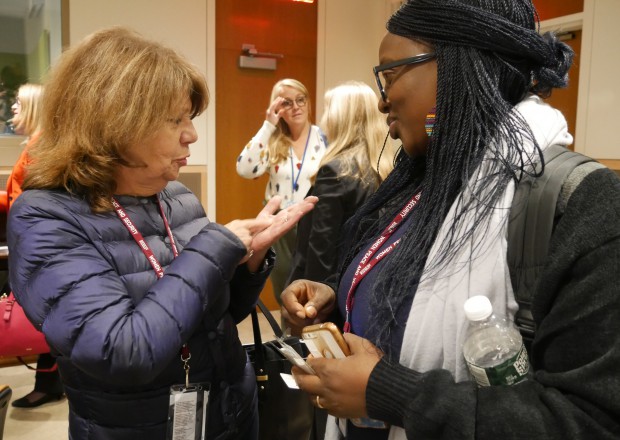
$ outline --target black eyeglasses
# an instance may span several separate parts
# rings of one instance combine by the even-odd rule
[[[382,72],[401,66],[421,63],[429,60],[435,57],[437,55],[434,53],[424,53],[411,57],[380,65],[373,68],[373,70],[380,93],[383,100],[387,102],[387,96],[380,75]],[[387,82],[384,76],[383,80],[387,83]]]
[[[307,100],[305,96],[299,96],[292,100],[288,99],[284,99],[281,104],[281,108],[285,110],[287,110],[293,107],[293,104],[295,104],[300,108],[305,106],[307,102]]]

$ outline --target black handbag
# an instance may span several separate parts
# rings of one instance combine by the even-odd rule
[[[305,392],[288,388],[279,373],[291,373],[291,364],[280,352],[275,342],[271,341],[263,343],[261,337],[256,308],[252,313],[252,322],[254,337],[254,345],[244,345],[255,370],[258,388],[259,422],[259,439],[264,440],[312,440],[314,436],[314,408]],[[283,338],[283,332],[271,313],[259,299],[258,306],[266,317],[277,338]],[[305,358],[308,353],[305,345],[296,337],[285,337],[283,340]]]

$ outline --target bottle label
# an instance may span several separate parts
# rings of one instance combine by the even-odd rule
[[[484,368],[468,362],[467,364],[471,374],[479,386],[510,385],[516,384],[526,379],[529,371],[529,362],[527,352],[522,344],[520,351],[514,356],[495,366]]]
[[[361,418],[356,418],[350,419],[353,425],[363,428],[388,429],[388,426],[384,422],[366,417]]]

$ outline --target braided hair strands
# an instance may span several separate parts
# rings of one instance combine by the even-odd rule
[[[567,83],[567,73],[572,62],[573,52],[567,45],[561,42],[550,32],[542,36],[538,33],[537,14],[530,0],[410,0],[397,11],[388,23],[388,30],[397,35],[436,43],[471,47],[490,52],[512,64],[520,65],[527,74],[532,73],[532,78],[527,77],[529,87],[531,78],[539,85],[535,88],[545,93],[549,92],[552,88],[565,87]]]
[[[406,262],[407,271],[403,265],[388,264],[377,276],[370,301],[371,325],[367,335],[389,355],[392,349],[391,334],[397,326],[404,326],[405,322],[396,322],[397,313],[412,296],[426,266],[427,276],[438,276],[439,269],[452,269],[445,266],[479,228],[484,233],[499,233],[486,230],[493,208],[511,180],[518,180],[534,158],[524,153],[523,143],[533,143],[540,153],[530,128],[513,107],[530,93],[547,94],[552,88],[566,86],[566,74],[572,60],[572,50],[551,35],[541,36],[536,32],[536,14],[530,0],[411,0],[392,16],[387,25],[390,33],[434,45],[437,59],[437,87],[436,120],[426,157],[413,159],[401,156],[395,169],[375,194],[347,225],[353,238],[344,248],[351,250],[345,261],[345,265],[373,237],[377,236],[404,203],[421,187],[422,196],[417,208],[411,213],[411,226],[405,233],[401,242],[388,257],[392,261]],[[441,243],[436,261],[426,261],[436,236],[452,205],[463,190],[473,196],[466,202],[459,198],[459,205],[453,218],[451,234]],[[487,170],[484,175],[473,176],[483,166]],[[464,219],[473,213],[476,221],[469,223]]]

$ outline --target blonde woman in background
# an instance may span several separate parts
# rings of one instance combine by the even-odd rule
[[[313,185],[309,193],[320,198],[314,210],[298,224],[297,244],[293,257],[291,271],[287,284],[301,278],[317,281],[324,281],[338,270],[338,245],[342,228],[349,217],[370,197],[393,168],[394,149],[391,143],[385,143],[386,132],[384,119],[377,106],[377,96],[369,86],[363,82],[349,81],[328,90],[325,95],[325,108],[320,125],[329,140],[330,147],[322,159],[317,173],[312,179]]]
[[[274,85],[263,125],[242,151],[237,160],[236,169],[240,176],[249,179],[254,179],[261,176],[265,173],[269,173],[269,180],[265,192],[265,201],[279,195],[282,199],[281,209],[304,199],[311,186],[310,178],[315,175],[327,147],[325,137],[319,127],[312,124],[310,119],[311,105],[307,88],[300,82],[294,79],[282,79]],[[276,264],[271,276],[274,293],[278,301],[289,273],[291,256],[295,245],[296,229],[292,230],[273,245],[276,252]]]
[[[25,168],[28,163],[28,150],[38,137],[38,126],[39,122],[38,118],[40,105],[40,98],[42,94],[42,86],[35,84],[23,84],[18,90],[18,94],[11,108],[14,117],[10,120],[15,134],[27,136],[24,148],[12,170],[11,174],[7,181],[7,187],[6,191],[0,191],[0,210],[6,213],[15,199],[21,192],[21,186],[24,179]]]

